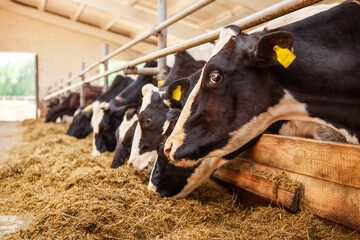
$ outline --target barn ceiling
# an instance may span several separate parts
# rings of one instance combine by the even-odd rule
[[[101,38],[123,45],[140,34],[146,32],[157,23],[157,4],[158,0],[0,0],[0,8],[7,10],[66,28],[95,36],[101,36]],[[168,28],[168,45],[171,45],[226,25],[279,2],[281,0],[217,0],[176,23]],[[197,0],[167,0],[167,16],[169,17],[194,4]],[[132,49],[145,54],[156,50],[156,37],[151,37],[144,42],[136,45]]]

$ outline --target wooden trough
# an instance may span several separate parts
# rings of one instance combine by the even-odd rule
[[[320,217],[348,227],[360,232],[360,146],[356,145],[321,141],[303,138],[264,134],[255,146],[243,153],[230,164],[219,169],[214,173],[213,177],[228,185],[243,189],[242,194],[250,192],[267,200],[280,205],[294,212],[299,209],[308,210]],[[269,176],[274,176],[285,173],[288,178],[301,185],[292,185],[276,184]]]

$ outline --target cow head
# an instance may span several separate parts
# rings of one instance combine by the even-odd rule
[[[193,191],[208,179],[215,169],[227,162],[219,158],[204,159],[205,160],[192,167],[179,167],[171,163],[164,154],[164,144],[174,127],[180,114],[180,109],[173,109],[168,112],[167,116],[166,125],[167,127],[158,142],[158,155],[153,167],[148,185],[148,189],[159,193],[163,197],[172,197],[176,199],[185,197]]]
[[[110,105],[106,102],[95,101],[92,105],[93,105],[93,116],[91,119],[91,125],[93,129],[93,148],[92,155],[95,156],[107,151],[114,151],[116,144],[115,132],[119,125],[120,125],[121,121],[116,118],[111,116],[109,109]]]
[[[151,167],[156,157],[157,153],[156,151],[157,147],[157,140],[160,136],[163,130],[163,126],[166,119],[166,114],[169,108],[164,102],[162,97],[163,93],[158,88],[151,84],[146,84],[142,89],[143,99],[141,107],[139,113],[139,118],[138,123],[136,127],[130,156],[129,160],[129,164],[139,169],[143,169],[150,173]]]
[[[74,113],[74,117],[72,122],[69,127],[66,133],[68,135],[73,136],[79,139],[85,138],[87,136],[92,132],[91,122],[92,114],[93,114],[92,109],[92,105],[90,105],[84,109],[79,109]]]
[[[268,32],[261,35],[251,35],[243,34],[237,26],[228,26],[223,29],[218,42],[214,47],[211,58],[206,64],[198,82],[192,91],[179,118],[174,130],[167,140],[164,150],[166,154],[175,164],[191,166],[204,159],[214,157],[222,157],[229,158],[240,149],[242,150],[253,141],[273,122],[292,114],[304,114],[304,106],[299,103],[268,77],[268,69],[273,67],[277,69],[283,68],[276,61],[274,46],[291,49],[294,38],[288,32]],[[288,108],[290,102],[292,107]]]
[[[114,155],[113,160],[111,167],[116,168],[124,164],[128,159],[130,155],[131,147],[135,130],[138,120],[138,110],[135,108],[130,108],[126,113],[116,133],[116,138],[117,142]]]

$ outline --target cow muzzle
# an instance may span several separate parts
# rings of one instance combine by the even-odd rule
[[[165,144],[164,147],[164,153],[165,155],[174,165],[182,167],[189,167],[193,166],[198,162],[194,161],[188,160],[184,157],[176,157],[176,155],[175,153],[177,148],[176,145],[175,140],[171,139],[171,140],[168,139]]]

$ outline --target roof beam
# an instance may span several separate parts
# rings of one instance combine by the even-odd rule
[[[100,39],[110,42],[118,44],[123,45],[129,42],[131,38],[121,35],[102,30],[98,28],[85,24],[79,22],[75,22],[69,19],[53,14],[39,11],[33,8],[24,6],[20,4],[15,3],[9,0],[0,0],[0,8],[8,11],[44,22],[63,28],[65,28],[77,32]],[[144,42],[141,42],[134,46],[130,49],[133,54],[146,53],[150,53],[156,50],[157,48],[155,45]]]
[[[128,4],[132,7],[136,4],[137,4],[139,0],[128,0]]]
[[[73,21],[77,21],[77,19],[78,19],[80,15],[83,11],[85,7],[85,4],[80,4],[78,8],[77,9],[77,10],[73,16],[71,16],[71,18]]]
[[[144,24],[149,27],[151,27],[156,24],[157,24],[158,20],[157,16],[153,15],[137,9],[130,7],[129,5],[118,2],[114,2],[113,0],[104,0],[100,1],[96,0],[73,0],[73,1],[86,4],[88,6],[99,9],[103,11],[111,13],[117,16],[120,16]],[[189,27],[189,26],[179,22],[172,25],[168,30],[168,34],[172,35],[180,39],[187,39],[205,33],[205,31],[200,29],[196,29]]]
[[[103,25],[105,26],[100,27],[104,30],[107,30],[111,28],[111,26],[115,24],[119,19],[120,18],[119,16],[115,16],[112,20],[105,24]]]
[[[40,11],[44,11],[45,9],[45,5],[46,7],[47,0],[41,0],[39,5],[38,8]]]

